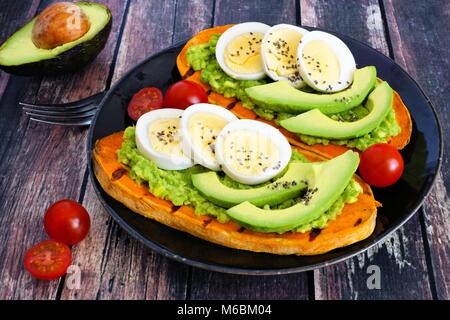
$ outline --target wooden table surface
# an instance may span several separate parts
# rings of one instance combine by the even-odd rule
[[[260,21],[269,24],[286,23],[316,26],[345,34],[366,43],[392,58],[416,79],[436,106],[443,126],[446,143],[445,152],[449,154],[450,115],[447,108],[450,95],[450,35],[450,1],[392,0],[297,0],[270,1],[188,0],[100,0],[112,10],[113,28],[106,47],[94,62],[77,74],[57,77],[27,78],[0,73],[0,244],[0,299],[239,299],[450,299],[450,207],[448,191],[450,184],[449,157],[444,158],[443,168],[429,197],[416,215],[381,245],[344,262],[314,271],[290,275],[257,277],[222,274],[193,268],[167,259],[151,251],[125,233],[110,217],[97,199],[87,173],[86,152],[87,128],[69,128],[61,126],[50,126],[29,121],[17,105],[19,101],[47,103],[69,102],[107,89],[137,62],[177,41],[188,38],[199,30],[213,26],[246,21]],[[80,201],[91,213],[92,227],[89,237],[73,249],[74,263],[80,267],[82,275],[80,290],[69,289],[65,277],[58,281],[48,282],[33,280],[21,265],[26,248],[46,238],[42,223],[43,213],[50,204],[62,198],[71,198]],[[4,41],[18,28],[54,0],[2,0],[0,4],[0,42]],[[370,265],[378,265],[381,275],[381,289],[368,289],[367,280],[371,273]]]

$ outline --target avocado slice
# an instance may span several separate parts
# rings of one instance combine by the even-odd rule
[[[244,90],[253,102],[260,107],[276,111],[297,114],[313,109],[318,109],[325,114],[332,114],[348,110],[360,105],[375,86],[376,82],[376,68],[373,66],[368,66],[355,71],[352,85],[345,90],[332,94],[310,93],[298,90],[289,85],[288,81],[279,81],[263,85],[251,87]]]
[[[32,31],[36,18],[34,18],[11,36],[7,41],[0,46],[0,69],[13,74],[28,76],[41,75],[57,75],[78,70],[93,60],[105,46],[112,26],[112,16],[110,10],[104,5],[92,2],[77,2],[76,5],[80,7],[87,16],[90,22],[90,26],[89,31],[80,38],[52,49],[43,49],[36,47],[32,40]]]
[[[307,188],[305,181],[303,167],[303,163],[293,161],[289,163],[287,171],[278,179],[269,184],[259,187],[247,189],[235,189],[222,184],[218,177],[216,172],[209,172],[196,174],[192,175],[192,181],[194,186],[210,201],[222,207],[229,208],[242,202],[248,201],[257,206],[274,205],[295,197],[300,195],[301,191]]]
[[[285,209],[267,210],[259,208],[248,201],[242,203],[227,210],[227,214],[234,220],[240,224],[250,229],[261,232],[274,232],[281,233],[293,230],[297,227],[303,224],[308,223],[320,217],[340,196],[350,181],[359,164],[359,157],[357,153],[349,150],[345,153],[331,160],[317,163],[304,163],[302,170],[307,181],[308,189],[306,193],[297,204]]]
[[[392,107],[393,95],[393,90],[387,82],[381,82],[369,95],[365,106],[370,112],[368,115],[354,122],[342,122],[331,119],[317,109],[311,110],[297,116],[280,121],[280,125],[291,132],[299,133],[307,135],[332,139],[344,139],[360,137],[370,132],[379,126],[381,122],[385,119]]]

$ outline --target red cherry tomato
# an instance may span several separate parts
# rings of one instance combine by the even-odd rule
[[[65,274],[72,260],[72,256],[70,248],[66,244],[51,240],[45,240],[32,247],[26,252],[24,260],[24,266],[31,274],[35,278],[47,280],[53,280],[58,278]]]
[[[369,185],[377,187],[386,187],[391,185],[398,181],[403,172],[404,166],[404,162],[402,156],[396,148],[387,144],[375,144],[362,153],[360,159],[359,171],[361,176]]]
[[[205,91],[199,84],[186,80],[182,80],[171,85],[168,89],[165,95],[163,103],[164,107],[169,107],[181,109],[185,109],[191,105],[198,103],[208,103],[208,97]]]
[[[90,218],[88,213],[85,208],[75,201],[69,200],[61,200],[49,207],[44,217],[44,223],[45,229],[50,238],[64,243],[68,245],[72,245],[78,243],[85,238],[90,228]]]
[[[133,120],[137,121],[143,114],[148,112],[152,110],[161,108],[163,103],[163,95],[160,89],[153,87],[148,87],[142,89],[134,94],[128,106],[128,114]]]

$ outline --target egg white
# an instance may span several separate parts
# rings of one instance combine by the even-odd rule
[[[222,107],[216,105],[205,103],[201,103],[199,104],[195,104],[185,109],[181,119],[180,128],[183,152],[191,157],[195,163],[215,171],[220,171],[220,166],[216,159],[212,159],[204,154],[204,150],[194,144],[189,128],[189,119],[195,114],[199,112],[204,112],[212,114],[222,118],[228,122],[232,122],[239,119],[230,111]]]
[[[218,62],[223,71],[231,77],[235,79],[242,80],[258,80],[264,78],[266,74],[263,68],[260,72],[248,74],[249,73],[238,73],[230,69],[226,64],[224,55],[226,50],[228,43],[240,35],[246,33],[253,32],[257,32],[265,34],[270,27],[265,24],[257,22],[246,22],[235,25],[227,30],[220,36],[216,45],[215,54]]]
[[[292,149],[287,139],[279,130],[272,126],[256,120],[249,120],[245,119],[232,122],[229,123],[223,128],[216,141],[215,150],[216,157],[223,171],[232,179],[241,183],[252,185],[262,183],[267,181],[274,177],[284,169],[288,164],[292,153]],[[280,165],[276,170],[272,166],[265,171],[258,175],[245,175],[238,172],[232,167],[228,161],[226,156],[228,152],[235,152],[228,150],[224,150],[223,146],[225,138],[231,133],[243,130],[250,130],[262,135],[271,140],[278,149]],[[251,163],[248,165],[258,165],[255,163]]]
[[[312,31],[304,36],[299,46],[297,55],[298,59],[300,73],[303,79],[308,85],[316,90],[323,92],[335,92],[343,90],[350,86],[353,80],[353,74],[356,69],[356,64],[352,53],[345,43],[337,37],[328,33],[320,31]],[[339,61],[340,71],[338,82],[332,84],[328,83],[324,85],[320,83],[315,84],[313,79],[309,76],[305,65],[302,59],[302,54],[305,47],[308,43],[315,40],[324,41],[334,53]],[[327,89],[328,85],[332,85],[332,89]]]
[[[266,33],[263,39],[262,43],[261,54],[263,59],[264,71],[269,77],[275,81],[283,80],[287,80],[287,78],[283,76],[280,76],[268,68],[267,64],[266,49],[268,45],[267,41],[270,33],[274,32],[280,29],[290,29],[300,34],[304,37],[309,31],[300,27],[288,24],[279,24],[271,27]],[[298,81],[294,82],[288,81],[292,86],[296,88],[302,88],[305,84],[303,80]]]
[[[155,121],[160,120],[177,118],[182,116],[184,110],[168,108],[150,111],[141,116],[138,120],[136,126],[136,145],[141,154],[148,159],[154,161],[158,168],[168,170],[182,170],[193,166],[194,164],[190,158],[184,155],[180,156],[170,155],[159,152],[154,149],[149,140],[148,135],[149,126]]]

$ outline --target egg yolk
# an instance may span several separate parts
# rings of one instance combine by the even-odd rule
[[[207,112],[199,112],[191,116],[188,123],[188,128],[191,138],[193,145],[197,146],[203,150],[203,154],[211,160],[211,159],[215,160],[215,142],[218,135],[223,128],[228,122],[228,121],[221,117],[211,113]]]
[[[263,34],[258,32],[249,32],[239,35],[230,41],[225,49],[224,58],[226,65],[233,71],[237,73],[248,74],[255,73],[263,71],[263,65],[261,57],[261,45]]]
[[[250,130],[239,130],[228,134],[224,139],[223,146],[223,153],[226,161],[234,171],[242,175],[255,176],[260,175],[269,169],[280,169],[279,152],[277,147],[270,138],[260,133]]]
[[[332,89],[332,84],[339,81],[340,69],[339,61],[333,50],[329,46],[325,41],[315,40],[305,44],[302,54],[302,61],[307,73],[316,85],[327,88]]]
[[[268,69],[277,75],[288,79],[293,82],[301,80],[300,74],[298,70],[297,57],[297,51],[299,43],[303,36],[294,30],[285,28],[287,29],[279,29],[273,32],[270,32],[267,38],[265,51],[266,65]]]
[[[163,119],[155,121],[149,126],[148,131],[148,137],[151,145],[155,151],[165,154],[171,155],[175,157],[179,157],[183,155],[180,143],[179,126],[179,119],[178,118],[174,119]]]

